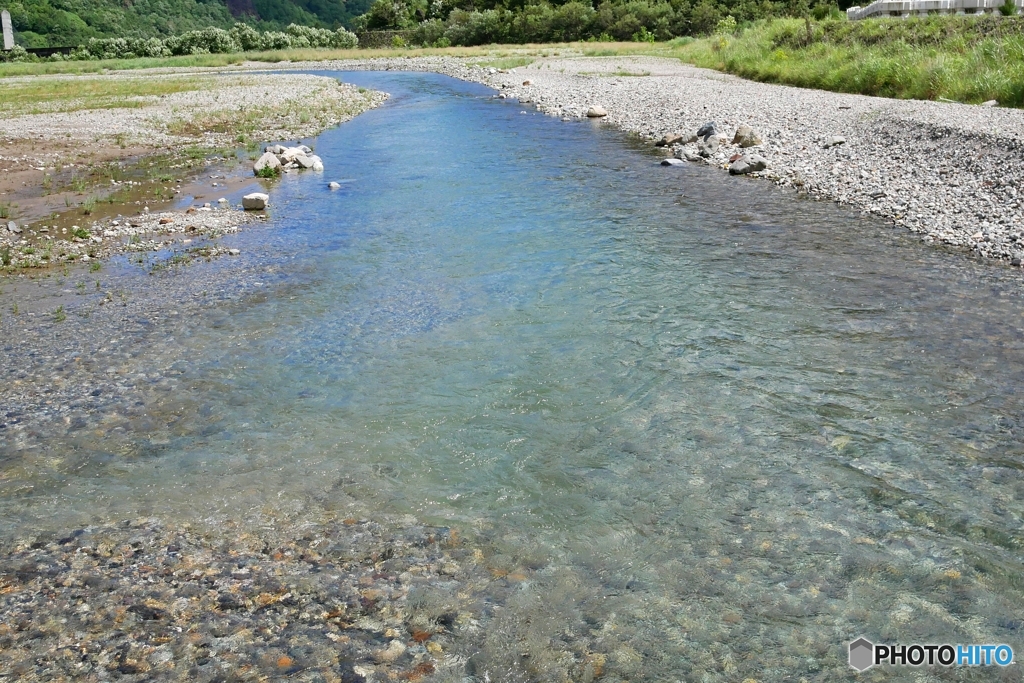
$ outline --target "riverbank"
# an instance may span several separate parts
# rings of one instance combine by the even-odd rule
[[[256,181],[237,170],[266,143],[307,138],[381,103],[386,95],[356,88],[325,77],[293,74],[259,75],[247,73],[202,74],[163,70],[143,75],[120,73],[97,76],[49,76],[6,79],[0,126],[0,250],[3,254],[2,269],[39,267],[139,250],[141,236],[165,237],[184,225],[184,217],[158,222],[148,217],[191,198],[200,210],[229,208],[219,200],[225,193]],[[246,219],[220,215],[212,231],[241,225]],[[211,206],[206,193],[217,193]],[[205,231],[192,221],[193,231]]]
[[[767,160],[767,170],[750,175],[764,178],[783,188],[856,208],[920,235],[924,241],[952,246],[982,257],[1019,265],[1024,257],[1024,225],[1019,187],[1024,180],[1024,114],[1021,110],[937,102],[886,99],[758,83],[667,59],[648,57],[550,57],[504,72],[445,58],[401,59],[329,63],[329,69],[403,69],[433,71],[493,86],[506,98],[519,99],[526,111],[539,111],[573,120],[585,118],[590,106],[603,106],[608,115],[594,121],[611,124],[653,142],[670,133],[694,134],[705,122],[714,121],[723,143],[713,155],[698,162],[725,169],[734,154],[755,152]],[[751,125],[763,143],[743,149],[730,143],[739,125]],[[695,143],[686,148],[696,154]]]

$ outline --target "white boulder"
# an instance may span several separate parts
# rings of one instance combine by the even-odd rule
[[[264,193],[251,193],[243,197],[242,204],[244,210],[264,210],[269,202],[269,196]]]

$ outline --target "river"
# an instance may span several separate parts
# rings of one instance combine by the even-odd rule
[[[169,316],[116,343],[130,372],[164,368],[141,409],[109,430],[102,411],[87,412],[77,432],[61,424],[20,445],[3,433],[3,534],[71,527],[141,514],[213,524],[280,514],[315,517],[335,499],[458,528],[509,568],[531,576],[487,623],[488,638],[463,646],[496,671],[516,668],[504,659],[527,651],[540,671],[546,643],[581,632],[615,643],[605,668],[609,680],[731,680],[736,671],[762,670],[763,681],[847,677],[846,643],[859,635],[896,642],[1004,643],[1024,648],[1021,551],[1024,511],[1022,301],[1019,273],[927,246],[874,219],[705,167],[661,167],[647,147],[595,122],[562,122],[492,95],[489,89],[432,74],[347,72],[340,79],[393,94],[388,102],[315,140],[328,174],[287,175],[272,188],[272,220],[228,239],[243,252],[232,265],[194,264],[197,281],[249,283],[241,296],[205,301],[192,285]],[[109,274],[142,298],[181,274],[152,277],[124,262]]]

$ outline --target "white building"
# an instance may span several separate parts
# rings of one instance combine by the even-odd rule
[[[1003,0],[879,0],[865,7],[852,7],[847,10],[848,19],[853,20],[885,16],[908,18],[912,16],[933,14],[962,15],[989,13],[999,13],[999,7],[1005,4]],[[1018,14],[1024,6],[1024,0],[1014,0]]]

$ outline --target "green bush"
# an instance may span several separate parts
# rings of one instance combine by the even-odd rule
[[[81,46],[72,54],[75,59],[127,59],[141,57],[161,57],[170,56],[171,52],[164,42],[157,38],[142,39],[138,38],[107,38],[101,39],[91,38],[85,45]]]
[[[291,47],[336,48],[354,48],[358,43],[358,38],[352,33],[342,28],[336,31],[295,24],[289,24],[285,31],[291,40]]]
[[[199,30],[191,31],[166,39],[165,45],[172,55],[218,54],[240,52],[241,47],[229,31],[213,27]]]
[[[411,37],[411,42],[416,45],[429,46],[446,47],[451,44],[451,40],[445,37],[445,33],[446,27],[445,22],[438,18],[432,18],[418,24],[414,30]],[[448,44],[444,45],[439,44],[443,40]]]
[[[255,172],[256,177],[264,178],[269,179],[278,177],[280,173],[280,168],[278,167],[264,166]]]
[[[34,55],[29,54],[24,47],[16,44],[12,50],[6,51],[0,50],[0,62],[21,62],[32,61],[35,59]]]
[[[266,51],[299,47],[352,49],[358,45],[357,35],[342,28],[332,30],[290,24],[285,31],[258,31],[250,25],[240,23],[228,30],[212,27],[188,32],[162,40],[158,38],[92,38],[74,50],[69,58],[82,60],[99,59],[124,59],[219,53],[229,54],[244,51]],[[15,57],[30,58],[22,48],[7,54]]]

